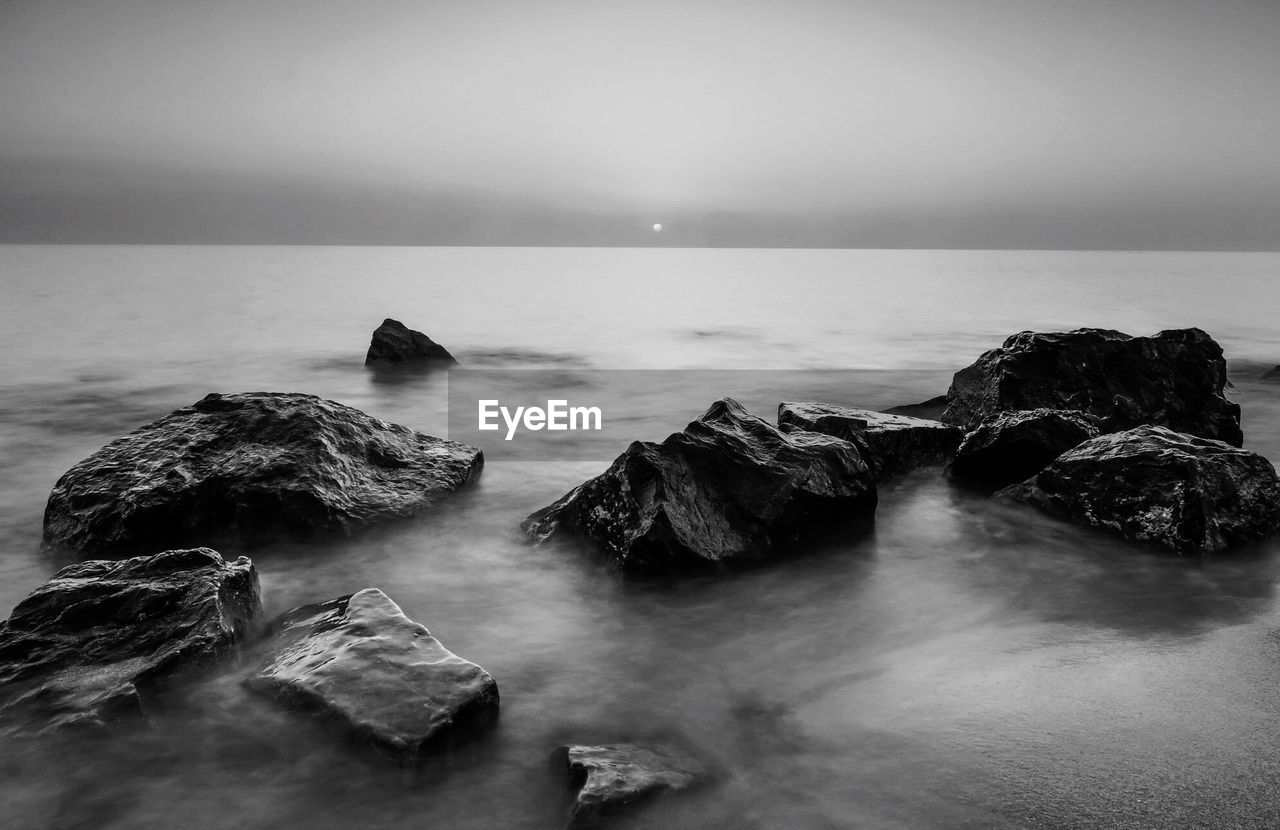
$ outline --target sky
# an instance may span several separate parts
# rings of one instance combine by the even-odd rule
[[[104,242],[644,245],[1279,250],[1280,240],[1280,0],[789,0],[449,0],[0,0],[0,242]]]

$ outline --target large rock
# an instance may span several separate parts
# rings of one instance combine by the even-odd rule
[[[116,440],[73,467],[58,480],[48,500],[44,519],[45,541],[91,552],[140,551],[224,539],[254,544],[279,537],[303,537],[320,531],[349,531],[384,518],[407,516],[468,483],[482,469],[483,459],[477,448],[424,435],[371,417],[355,409],[306,394],[250,393],[231,395],[213,394]]]
[[[598,826],[604,819],[624,807],[648,800],[663,793],[685,790],[705,782],[709,772],[700,761],[678,750],[663,746],[648,748],[627,744],[601,746],[565,746],[556,750],[554,757],[566,767],[571,786],[577,790],[567,826],[568,830],[582,830]]]
[[[499,703],[497,683],[484,669],[450,652],[423,626],[407,618],[398,606],[379,589],[365,589],[353,595],[290,611],[275,624],[278,648],[258,673],[247,681],[249,688],[272,697],[289,706],[312,711],[344,723],[352,732],[398,755],[412,757],[438,741],[456,736],[458,729],[482,725],[496,716]]]
[[[948,393],[948,407],[942,419],[970,431],[999,412],[1043,408],[1082,411],[1098,418],[1102,432],[1115,432],[1146,424],[1166,426],[1174,430],[1242,446],[1239,406],[1225,399],[1226,368],[1221,347],[1204,331],[1193,329],[1163,331],[1151,337],[1133,337],[1113,330],[1083,329],[1061,333],[1022,332],[1009,337],[1001,348],[986,352],[972,365],[956,373]]]
[[[387,318],[373,333],[365,361],[366,365],[373,364],[431,363],[452,364],[458,361],[441,345],[435,342],[424,333],[410,329],[397,320]]]
[[[582,484],[550,506],[531,515],[521,526],[536,543],[563,534],[581,535],[598,543],[617,566],[628,569],[670,569],[764,557],[786,551],[803,537],[858,516],[873,515],[877,500],[873,473],[855,444],[805,430],[785,433],[762,419],[748,414],[737,402],[727,398],[712,405],[702,416],[660,443],[634,442],[603,474]]]
[[[1131,541],[1155,543],[1183,554],[1207,554],[1263,539],[1280,528],[1280,480],[1272,463],[1262,456],[1221,442],[1178,433],[1162,427],[1144,426],[1123,432],[1100,436],[1069,450],[1030,480],[1003,490],[999,494],[1035,505],[1050,514],[1113,532]]]
[[[957,452],[951,468],[953,474],[992,487],[998,487],[1022,481],[1035,474],[1064,452],[1101,434],[1092,416],[1066,410],[1037,409],[1002,413],[986,421],[966,435]]]
[[[878,481],[922,467],[942,464],[953,457],[963,433],[956,427],[932,420],[821,403],[784,403],[779,405],[778,424],[785,429],[799,429],[822,433],[854,442],[865,449],[864,455]]]
[[[144,715],[149,693],[177,672],[210,663],[232,652],[261,614],[257,574],[249,558],[228,562],[212,549],[175,550],[121,561],[89,561],[65,567],[20,603],[0,626],[0,719],[4,733],[49,731],[72,726],[100,726],[115,720]]]

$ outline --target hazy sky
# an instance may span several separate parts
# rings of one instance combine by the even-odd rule
[[[582,244],[801,244],[868,246],[1179,248],[1280,249],[1280,0],[848,0],[841,2],[534,0],[251,0],[0,0],[0,240],[513,243]]]

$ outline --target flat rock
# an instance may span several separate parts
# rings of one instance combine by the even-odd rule
[[[877,498],[873,473],[855,443],[807,431],[784,432],[762,419],[748,414],[737,402],[727,398],[712,405],[703,415],[660,443],[634,442],[605,472],[577,487],[550,506],[531,515],[521,526],[538,543],[565,534],[584,537],[597,543],[618,567],[639,570],[670,570],[765,557],[786,552],[802,539],[860,516],[873,516]]]
[[[9,619],[0,624],[0,733],[41,733],[69,727],[98,727],[117,720],[144,716],[149,694],[176,673],[208,664],[232,653],[261,614],[257,574],[251,561],[244,557],[228,563],[214,550],[200,547],[117,561],[87,561],[64,568],[17,605]]]
[[[1050,514],[1115,533],[1130,541],[1154,543],[1182,554],[1207,554],[1262,540],[1280,528],[1280,480],[1272,463],[1262,456],[1222,442],[1174,432],[1163,427],[1145,426],[1094,438],[1062,454],[1034,477],[997,493],[1036,506]]]
[[[1038,472],[1064,452],[1101,434],[1092,416],[1082,413],[1064,410],[1037,409],[1002,413],[986,421],[966,435],[958,450],[951,469],[954,475],[993,487],[998,487],[1024,480]]]
[[[484,466],[480,449],[421,434],[371,417],[359,410],[310,395],[262,392],[230,395],[212,394],[108,444],[64,474],[53,487],[44,516],[45,542],[89,552],[135,552],[226,539],[249,545],[284,537],[304,538],[318,532],[351,531],[382,519],[409,516],[471,481]]]
[[[582,830],[596,826],[616,811],[665,793],[686,790],[706,781],[708,777],[707,769],[700,761],[678,750],[663,746],[648,748],[627,744],[600,746],[567,746],[559,748],[554,755],[566,765],[571,786],[577,790],[567,826],[571,830]]]
[[[1227,400],[1223,393],[1227,380],[1222,348],[1206,333],[1196,328],[1164,331],[1150,337],[1134,337],[1117,331],[1089,328],[1057,333],[1022,332],[1009,337],[1000,348],[986,352],[974,364],[956,373],[948,393],[948,407],[941,420],[971,430],[1000,412],[1043,408],[1080,411],[1096,417],[1103,432],[1116,432],[1147,424],[1165,426],[1176,431],[1224,441],[1237,447],[1243,445],[1239,406]]]
[[[961,429],[933,420],[821,403],[784,403],[779,405],[778,424],[785,429],[800,429],[829,435],[853,442],[865,448],[864,457],[871,464],[875,478],[879,481],[923,467],[943,464],[953,457],[962,437]]]
[[[435,363],[452,364],[458,361],[442,346],[423,333],[409,328],[397,320],[388,318],[374,331],[366,356],[366,365],[373,364]]]
[[[458,736],[458,730],[482,725],[495,718],[499,703],[498,685],[483,668],[450,652],[423,626],[409,619],[384,592],[370,587],[352,595],[290,611],[274,624],[276,649],[259,672],[247,681],[248,687],[293,708],[301,708],[341,722],[355,734],[399,756],[413,757],[438,741]]]

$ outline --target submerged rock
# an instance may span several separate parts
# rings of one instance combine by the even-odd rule
[[[450,652],[423,626],[407,618],[398,606],[379,589],[366,589],[352,595],[290,611],[276,623],[278,648],[258,673],[247,681],[249,688],[289,705],[337,719],[359,736],[400,756],[415,756],[434,742],[455,736],[457,729],[482,725],[496,716],[499,703],[497,683],[484,669]]]
[[[1263,374],[1260,378],[1261,382],[1276,383],[1280,383],[1280,365],[1279,365]]]
[[[450,364],[457,363],[456,359],[441,345],[435,342],[424,333],[410,329],[397,320],[387,318],[373,333],[371,341],[366,357],[366,364],[388,363],[395,364],[421,362],[432,362]]]
[[[948,407],[942,419],[970,431],[999,412],[1043,408],[1082,411],[1096,417],[1103,432],[1117,432],[1145,424],[1165,426],[1176,431],[1224,441],[1237,447],[1243,445],[1239,406],[1225,399],[1226,367],[1221,347],[1204,331],[1193,329],[1163,331],[1151,337],[1133,337],[1114,330],[1086,329],[1056,333],[1021,332],[1008,338],[1002,347],[986,352],[972,365],[955,374],[948,396]]]
[[[686,790],[706,781],[709,772],[701,762],[685,753],[663,746],[648,748],[626,744],[601,746],[564,746],[555,751],[555,758],[566,765],[571,787],[578,789],[567,826],[568,830],[582,830],[597,826],[601,820],[620,809],[668,792]]]
[[[939,421],[947,406],[947,396],[943,394],[919,403],[896,406],[883,410],[887,414],[901,415],[929,420]]]
[[[1123,432],[1100,436],[1069,450],[1030,480],[1003,490],[998,494],[1034,505],[1050,514],[1113,532],[1131,541],[1155,543],[1182,554],[1207,554],[1263,539],[1280,529],[1280,480],[1272,463],[1261,455],[1217,441],[1179,433],[1162,427],[1144,426]]]
[[[1101,434],[1093,418],[1082,413],[1063,410],[1037,409],[1002,413],[982,423],[978,428],[966,435],[958,450],[951,468],[953,474],[993,487],[1022,481],[1035,474],[1064,452]]]
[[[599,544],[615,564],[626,569],[672,569],[763,557],[784,552],[800,539],[858,516],[872,516],[877,500],[873,473],[857,447],[848,441],[806,431],[785,432],[746,411],[736,402],[728,398],[714,403],[703,415],[660,443],[634,442],[605,472],[577,487],[550,506],[531,515],[521,526],[536,543],[564,534],[581,535]]]
[[[89,561],[65,567],[15,607],[9,619],[0,624],[0,719],[4,733],[49,731],[72,726],[100,726],[117,719],[144,716],[146,694],[177,672],[209,663],[234,651],[261,613],[256,570],[247,557],[228,563],[214,550],[198,548],[117,561]]]
[[[864,457],[869,462],[878,481],[922,467],[942,464],[953,457],[963,434],[958,428],[937,421],[822,403],[783,403],[779,405],[778,422],[780,427],[813,431],[851,441],[865,448]]]
[[[212,394],[107,445],[66,472],[53,487],[44,516],[45,541],[91,552],[144,549],[228,539],[251,544],[281,537],[303,537],[321,531],[349,531],[382,519],[411,515],[471,481],[482,469],[483,459],[477,448],[417,433],[402,426],[383,422],[355,409],[308,394],[248,393],[232,395]]]

